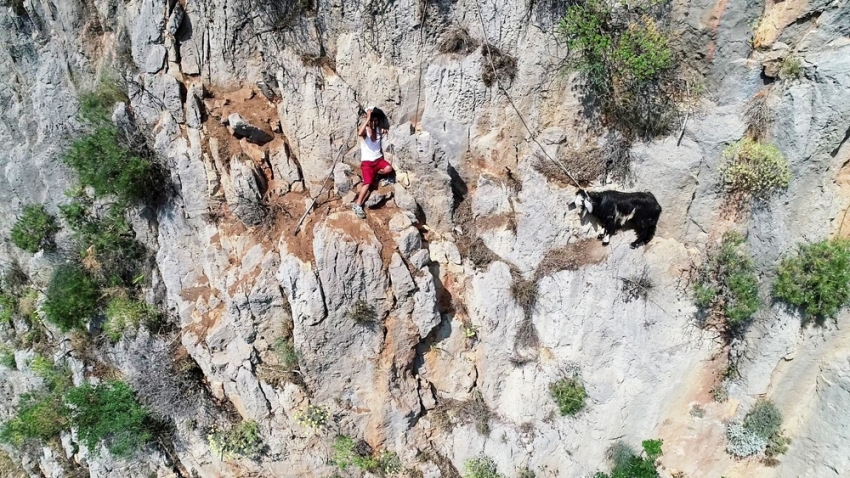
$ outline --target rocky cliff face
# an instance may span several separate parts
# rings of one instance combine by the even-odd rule
[[[115,344],[97,340],[84,354],[59,330],[51,330],[54,360],[70,365],[76,383],[99,380],[105,363],[135,388],[142,403],[174,423],[169,444],[150,445],[129,459],[82,447],[74,434],[63,433],[60,445],[6,450],[32,476],[198,476],[330,476],[339,471],[330,459],[336,434],[365,440],[372,449],[395,452],[410,476],[455,477],[467,459],[486,454],[509,477],[525,466],[541,476],[582,477],[605,467],[606,451],[618,438],[636,446],[643,438],[663,438],[662,476],[835,477],[850,475],[845,443],[850,437],[850,340],[845,309],[822,328],[801,328],[799,315],[777,304],[762,309],[744,335],[728,344],[698,326],[689,281],[705,250],[730,229],[745,233],[757,267],[762,297],[768,298],[776,264],[794,245],[849,233],[847,228],[850,97],[850,5],[844,0],[812,2],[674,2],[672,23],[688,59],[705,77],[706,93],[688,112],[682,133],[630,145],[632,175],[606,187],[652,191],[664,209],[656,236],[646,248],[631,250],[631,231],[614,236],[608,248],[596,242],[596,224],[580,218],[570,205],[577,189],[540,172],[541,148],[556,158],[595,138],[573,76],[559,74],[566,49],[555,32],[563,2],[296,2],[291,13],[246,0],[153,0],[70,2],[23,0],[0,8],[0,119],[0,269],[17,264],[40,291],[71,249],[69,232],[58,233],[56,251],[31,254],[12,246],[8,233],[25,205],[37,202],[56,215],[77,178],[60,158],[84,127],[77,119],[79,93],[90,90],[103,72],[126,76],[129,101],[113,114],[148,134],[173,191],[163,203],[127,211],[134,233],[154,257],[146,298],[166,310],[174,327],[169,332],[129,331]],[[770,136],[790,163],[792,179],[786,191],[744,215],[731,214],[718,170],[724,148],[745,135],[744,104],[767,87],[775,110]],[[398,183],[377,190],[385,198],[360,221],[350,210],[358,167],[354,134],[360,108],[378,104],[391,120],[388,155],[398,172]],[[725,454],[724,421],[742,417],[758,398],[771,398],[782,412],[790,447],[775,467]],[[227,458],[213,451],[206,436],[212,426],[237,419],[256,421],[266,448],[260,459]],[[23,346],[15,352],[16,371],[0,366],[0,419],[11,417],[23,393],[44,386],[28,365],[35,352]],[[587,391],[586,408],[575,417],[561,417],[549,393],[550,382],[579,373]],[[521,117],[498,86],[482,82],[485,42],[516,58],[516,75],[503,84]],[[710,393],[731,358],[738,368],[725,403],[714,402]],[[438,44],[459,27],[468,30],[470,49],[444,54]],[[274,349],[281,340],[291,342],[299,356],[297,371],[284,370]],[[799,79],[778,79],[775,66],[791,54],[803,60]],[[297,419],[311,407],[323,407],[331,417],[316,431]],[[654,285],[648,293],[629,298],[623,280],[644,276]],[[185,385],[174,355],[198,364],[195,386]],[[532,283],[535,300],[523,304],[515,289]],[[0,326],[7,345],[25,323]],[[295,234],[297,222],[317,193],[319,202]]]

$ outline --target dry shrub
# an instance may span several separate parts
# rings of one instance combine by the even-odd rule
[[[600,262],[604,257],[604,249],[600,249],[599,244],[594,239],[587,239],[572,243],[560,248],[553,249],[546,253],[538,266],[534,277],[536,281],[560,271],[567,270],[576,270],[584,266]]]
[[[471,399],[463,402],[457,402],[456,416],[460,423],[473,425],[478,433],[488,437],[491,430],[490,422],[494,415],[484,401],[483,396],[480,391],[477,389],[473,391]]]
[[[632,178],[631,161],[631,142],[625,137],[620,134],[615,137],[609,139],[605,145],[602,155],[606,176],[617,182],[624,182]]]
[[[325,54],[321,55],[311,55],[305,53],[300,56],[301,61],[303,66],[310,67],[327,67],[334,72],[336,69],[335,61],[329,57]]]
[[[517,274],[513,274],[514,279],[510,289],[511,295],[524,311],[525,317],[529,317],[536,306],[538,290],[537,289],[537,280],[525,280]]]
[[[516,336],[515,337],[515,347],[532,348],[536,348],[539,344],[539,338],[535,327],[532,321],[529,317],[525,317],[518,327]]]
[[[622,286],[621,291],[624,296],[624,301],[628,303],[638,299],[646,300],[650,291],[654,288],[654,284],[648,275],[648,269],[645,267],[640,273],[626,278],[621,278]]]
[[[602,158],[601,150],[597,147],[591,145],[576,149],[572,149],[563,153],[560,162],[580,184],[585,185],[596,180],[605,173],[605,164]],[[561,186],[575,186],[573,182],[561,166],[544,156],[538,155],[531,167],[549,180]]]
[[[467,55],[473,52],[478,47],[479,42],[472,38],[466,29],[461,27],[454,27],[444,34],[437,46],[440,53],[446,54]]]
[[[745,105],[744,116],[747,127],[747,134],[751,137],[757,140],[763,140],[767,135],[773,121],[773,110],[770,104],[770,87],[766,87],[760,91]]]
[[[484,59],[481,66],[481,77],[487,87],[491,86],[497,82],[507,82],[513,80],[517,72],[517,61],[514,57],[504,53],[494,46],[486,42],[482,48],[482,55]]]

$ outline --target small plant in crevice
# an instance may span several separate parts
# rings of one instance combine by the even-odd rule
[[[463,478],[505,478],[507,477],[499,472],[493,459],[485,455],[480,455],[480,456],[464,461],[464,471]]]
[[[18,309],[18,298],[13,294],[0,290],[0,324],[10,323]]]
[[[524,312],[525,317],[529,317],[535,308],[538,297],[537,280],[528,280],[521,277],[519,273],[513,273],[513,281],[510,287],[511,295]]]
[[[648,273],[648,270],[645,266],[640,273],[621,279],[621,290],[624,302],[628,303],[639,299],[645,301],[654,287],[654,284]]]
[[[587,395],[585,388],[577,374],[570,377],[559,380],[550,384],[549,388],[550,394],[558,407],[561,416],[573,416],[583,409]]]
[[[5,346],[0,346],[0,365],[7,368],[11,370],[17,370],[17,365],[15,357],[15,350],[9,347]]]
[[[262,438],[259,433],[259,428],[257,423],[253,421],[245,421],[227,428],[216,429],[207,435],[211,451],[224,460],[229,460],[238,455],[251,459],[256,459],[260,457],[264,448],[264,444]]]
[[[116,342],[120,340],[126,330],[136,331],[142,324],[149,328],[155,328],[156,324],[160,322],[162,318],[162,313],[155,307],[142,301],[132,299],[124,295],[120,295],[110,300],[105,311],[106,319],[103,325],[103,331],[112,342]]]
[[[719,247],[709,252],[708,257],[698,273],[693,291],[696,305],[704,311],[716,313],[723,317],[731,332],[746,323],[761,305],[758,293],[758,282],[755,275],[755,268],[751,257],[741,250],[745,239],[739,234],[731,231],[725,234]]]
[[[495,46],[486,42],[481,48],[482,55],[483,59],[481,65],[481,76],[482,80],[487,87],[491,87],[495,83],[501,83],[503,87],[509,87],[504,83],[508,83],[513,80],[517,72],[517,61],[515,57],[503,52]]]
[[[789,53],[782,61],[779,72],[780,78],[784,80],[793,80],[798,79],[802,76],[804,72],[802,60],[797,56]]]
[[[527,467],[523,467],[517,470],[517,478],[536,478],[537,476],[535,472],[529,468]]]
[[[662,454],[662,448],[663,442],[660,440],[646,440],[642,442],[642,452],[638,455],[627,445],[621,442],[615,443],[609,450],[608,455],[608,459],[611,463],[612,469],[611,473],[598,472],[592,476],[596,478],[657,478],[660,476],[657,470],[656,462]]]
[[[364,325],[374,324],[378,319],[378,315],[374,307],[365,300],[361,299],[352,305],[347,314],[348,318],[359,324]]]
[[[344,435],[336,436],[333,446],[333,454],[332,459],[335,465],[343,470],[353,465],[364,471],[372,472],[377,470],[380,464],[378,458],[374,456],[373,450],[371,446],[363,440],[356,440],[350,437]]]
[[[766,201],[776,192],[787,187],[790,181],[791,175],[788,162],[777,148],[773,145],[745,137],[729,146],[723,152],[724,162],[721,167],[721,172],[728,191],[731,193]]]
[[[295,413],[295,420],[301,425],[315,430],[319,430],[325,427],[330,417],[329,410],[325,407],[313,405],[309,405],[306,409]]]
[[[11,238],[13,243],[18,247],[30,253],[35,253],[42,249],[50,249],[53,245],[53,238],[55,234],[59,229],[56,219],[45,210],[44,206],[40,205],[31,204],[24,207],[21,215],[14,225],[11,231]]]
[[[97,310],[100,292],[96,282],[83,268],[76,264],[65,264],[58,267],[51,278],[46,294],[46,299],[43,305],[43,309],[46,320],[58,326],[63,332],[73,329],[83,329],[88,321]]]
[[[836,238],[811,244],[798,246],[796,254],[782,259],[773,288],[773,294],[776,298],[800,308],[804,314],[804,322],[813,319],[818,323],[829,317],[833,317],[839,310],[850,302],[850,240]]]

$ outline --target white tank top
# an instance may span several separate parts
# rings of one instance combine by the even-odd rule
[[[373,162],[383,157],[382,148],[382,134],[379,129],[376,133],[376,139],[374,142],[368,133],[362,138],[361,147],[361,162]]]

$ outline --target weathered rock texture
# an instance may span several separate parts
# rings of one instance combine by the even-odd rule
[[[551,180],[533,168],[539,149],[499,88],[484,86],[480,46],[470,54],[440,54],[436,42],[453,27],[464,27],[478,43],[490,42],[518,59],[517,76],[505,85],[522,116],[548,153],[557,156],[591,135],[574,82],[557,71],[566,52],[555,34],[563,3],[549,2],[319,2],[285,22],[248,0],[151,0],[72,2],[28,0],[0,8],[0,270],[15,261],[43,287],[63,252],[27,254],[11,245],[8,232],[25,204],[42,203],[54,215],[76,180],[60,157],[79,131],[77,96],[106,72],[128,78],[129,104],[116,108],[115,122],[138,125],[149,133],[175,193],[164,204],[127,212],[138,236],[153,254],[156,264],[148,297],[170,312],[176,335],[130,334],[96,358],[56,354],[75,368],[76,382],[90,378],[97,361],[110,361],[137,390],[142,401],[175,424],[171,448],[152,446],[123,462],[76,446],[74,434],[63,435],[63,446],[9,451],[31,476],[69,477],[75,465],[95,476],[330,476],[337,471],[328,460],[336,433],[364,439],[375,449],[396,452],[406,468],[446,478],[467,459],[486,453],[508,477],[525,465],[542,476],[581,477],[605,467],[605,450],[618,438],[636,447],[643,438],[664,438],[663,476],[838,477],[850,475],[846,444],[850,437],[850,313],[841,311],[834,326],[800,329],[800,318],[777,306],[764,309],[735,349],[742,358],[726,404],[713,403],[709,393],[726,363],[727,350],[695,324],[688,274],[705,249],[731,227],[744,231],[756,261],[765,298],[780,255],[796,244],[850,231],[841,227],[850,199],[848,128],[850,124],[850,3],[843,1],[752,3],[675,2],[672,20],[693,65],[705,75],[708,93],[689,117],[680,144],[675,136],[632,145],[632,181],[611,187],[652,191],[664,209],[656,237],[645,249],[630,250],[630,231],[614,236],[609,248],[576,246],[598,232],[568,207],[576,189]],[[728,214],[718,170],[723,149],[744,134],[743,106],[768,83],[776,105],[771,137],[792,165],[789,188],[741,220]],[[359,180],[355,135],[360,108],[379,104],[392,121],[386,156],[397,169],[398,183],[378,191],[391,198],[359,220],[347,207]],[[785,434],[794,441],[776,468],[726,455],[723,421],[742,416],[763,395],[774,400],[785,415]],[[262,459],[221,461],[205,440],[210,425],[236,416],[258,422],[267,447]],[[21,394],[44,386],[28,367],[33,350],[16,351],[17,371],[0,367],[0,420],[11,416]],[[578,371],[588,388],[587,408],[574,418],[560,418],[547,390],[551,382]],[[179,345],[199,365],[206,385],[190,403],[163,360]],[[272,349],[278,338],[290,336],[301,358],[298,380],[278,381],[261,372],[276,361]],[[479,396],[493,414],[485,436],[467,422],[446,426],[446,408]],[[621,280],[646,272],[655,285],[645,300],[625,301]],[[582,251],[573,267],[538,274],[549,252],[572,247]],[[790,53],[802,59],[803,77],[776,81],[773,62]],[[309,405],[326,407],[333,418],[316,432],[295,419]],[[513,299],[511,283],[534,279],[537,301],[527,311]],[[297,220],[320,190],[319,203],[294,236]],[[150,394],[147,374],[162,374],[161,390]],[[372,308],[369,321],[356,321],[354,311],[364,303]],[[763,13],[769,18],[755,29],[760,52],[752,51],[752,26]],[[529,320],[538,340],[525,343]],[[706,410],[700,417],[689,413],[695,404]],[[475,265],[470,255],[493,259]],[[344,163],[329,171],[339,153]]]

